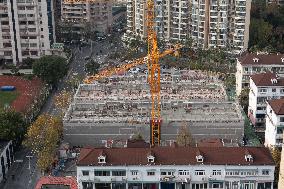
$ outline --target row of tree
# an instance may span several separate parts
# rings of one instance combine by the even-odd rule
[[[250,34],[249,47],[251,51],[257,51],[261,50],[271,52],[284,52],[284,6],[279,6],[273,3],[268,5],[265,0],[255,0],[252,2],[251,15],[250,30]]]

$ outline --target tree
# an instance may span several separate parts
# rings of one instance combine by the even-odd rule
[[[39,116],[35,122],[30,126],[24,140],[23,144],[27,147],[31,149],[34,154],[38,157],[37,164],[40,170],[45,171],[50,167],[53,162],[53,160],[56,150],[58,144],[61,138],[63,130],[63,126],[62,121],[60,118],[56,117],[51,117],[53,116],[46,114],[44,114]]]
[[[69,106],[70,103],[72,98],[72,94],[69,92],[65,90],[64,90],[59,93],[59,94],[55,96],[55,105],[57,109],[61,110],[62,114],[64,114],[64,113]]]
[[[18,75],[19,73],[19,67],[14,65],[12,65],[11,68],[11,73],[14,75]]]
[[[27,126],[23,118],[22,114],[13,110],[9,109],[0,111],[0,139],[7,140],[13,140],[16,145],[20,143],[21,141],[22,140],[27,128]]]
[[[40,78],[47,83],[53,86],[56,86],[60,79],[62,79],[67,73],[68,69],[68,65],[66,59],[62,57],[53,55],[48,55],[50,56],[44,56],[37,60],[33,63],[33,70],[34,74]]]
[[[271,148],[270,151],[273,159],[275,163],[275,171],[274,173],[275,183],[278,183],[279,175],[280,166],[281,156],[281,151],[279,149],[275,147],[276,148]]]
[[[184,125],[180,128],[177,136],[177,140],[176,140],[178,145],[181,146],[192,146],[193,142],[193,140],[188,128],[186,124],[184,122]]]
[[[99,63],[93,60],[91,60],[85,65],[85,69],[88,74],[93,75],[97,74],[98,72],[98,68],[99,70],[100,65]]]
[[[269,23],[265,21],[262,19],[251,19],[250,30],[250,39],[249,44],[250,42],[250,47],[256,45],[261,49],[265,47],[270,43],[270,39],[272,38],[272,30],[273,26]]]
[[[25,58],[27,59],[23,59],[23,64],[29,67],[33,67],[32,66],[34,62],[34,59],[33,59],[29,57]]]
[[[243,88],[240,95],[239,94],[239,99],[240,105],[241,105],[243,109],[246,114],[248,113],[249,98],[249,94],[250,90],[247,86],[246,88]]]

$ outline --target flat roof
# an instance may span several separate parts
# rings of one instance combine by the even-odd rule
[[[149,122],[151,110],[151,98],[150,89],[147,80],[147,75],[143,73],[132,74],[128,73],[128,75],[111,77],[102,82],[97,82],[93,84],[84,84],[80,85],[68,110],[64,118],[64,122],[132,122]],[[163,70],[161,77],[161,116],[169,121],[176,121],[181,120],[190,121],[207,120],[215,120],[238,121],[240,117],[235,104],[227,101],[226,92],[221,81],[215,77],[200,71],[188,70]]]

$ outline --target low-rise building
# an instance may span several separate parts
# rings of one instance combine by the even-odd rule
[[[80,189],[158,189],[201,189],[214,188],[218,189],[225,188],[232,189],[261,188],[272,189],[274,178],[274,162],[268,149],[263,147],[173,147],[156,147],[152,148],[82,148],[77,164],[77,176],[78,184]]]
[[[250,76],[255,74],[258,73],[262,73],[268,71],[270,71],[276,73],[281,76],[284,76],[284,54],[265,54],[251,53],[247,53],[245,54],[239,58],[237,58],[237,62],[236,81],[236,94],[239,95],[244,87],[249,87],[250,80]]]
[[[282,147],[283,141],[284,118],[284,99],[278,99],[274,100],[271,100],[267,102],[267,108],[266,121],[265,140],[265,146],[270,147]]]
[[[280,78],[279,76],[274,73],[268,72],[265,73],[263,73],[252,75],[250,78],[250,87],[249,100],[248,115],[252,123],[255,127],[257,131],[262,132],[266,131],[265,130],[265,125],[266,105],[267,107],[266,101],[269,100],[274,99],[278,99],[284,97],[284,78]]]
[[[0,140],[0,182],[1,182],[7,178],[7,173],[14,159],[13,154],[13,150],[12,141],[10,141]]]

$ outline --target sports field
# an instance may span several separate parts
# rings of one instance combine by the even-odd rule
[[[0,91],[0,109],[1,109],[8,105],[10,106],[15,99],[17,98],[18,94],[18,92],[16,91]]]

